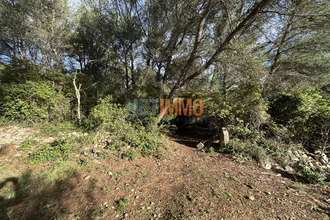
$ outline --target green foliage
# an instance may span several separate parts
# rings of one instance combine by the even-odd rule
[[[98,105],[93,108],[88,118],[85,122],[86,125],[88,129],[95,129],[95,128],[113,131],[114,132],[122,132],[122,129],[124,129],[126,121],[126,111],[118,104],[116,104],[112,103],[112,98],[109,96],[105,98],[100,100]]]
[[[213,121],[219,128],[224,127],[228,127],[230,134],[235,137],[242,139],[257,141],[261,138],[263,134],[260,130],[260,126],[269,122],[269,116],[266,111],[267,111],[268,105],[266,101],[262,98],[260,85],[255,82],[251,81],[244,83],[236,88],[235,93],[228,94],[227,98],[223,96],[221,92],[214,93],[212,99],[207,104],[205,108],[209,110],[206,114],[212,115]]]
[[[290,130],[294,135],[294,140],[301,142],[309,149],[316,149],[320,147],[326,147],[326,145],[329,141],[330,121],[330,101],[322,98],[319,90],[310,89],[305,91],[300,90],[289,93],[281,93],[271,104],[270,113],[277,122],[288,126]]]
[[[34,64],[30,61],[29,60],[25,60],[13,59],[11,63],[11,64],[4,65],[4,68],[0,69],[0,82],[3,83],[9,84],[16,83],[25,83],[28,81],[35,81],[39,79],[40,75],[40,67]]]
[[[69,107],[69,100],[65,98],[62,94],[58,92],[54,89],[54,85],[50,82],[38,81],[40,82],[33,82],[29,81],[23,84],[11,85],[6,85],[1,87],[0,94],[0,114],[9,119],[14,120],[22,121],[24,120],[32,122],[43,121],[43,120],[50,121],[60,121],[64,120],[68,118],[70,112]]]
[[[115,207],[114,205],[116,211],[122,212],[126,207],[129,203],[130,201],[130,200],[125,198],[123,199],[122,199],[116,202]]]
[[[33,139],[28,139],[23,142],[21,147],[17,148],[18,151],[22,151],[31,150],[31,148],[37,145],[37,141]]]
[[[70,144],[65,140],[57,140],[51,144],[42,145],[36,150],[30,154],[29,159],[29,164],[32,165],[45,162],[54,161],[63,161],[68,159],[70,155],[70,153],[72,149],[72,145]]]
[[[267,153],[265,149],[258,145],[254,143],[243,142],[237,139],[233,140],[232,140],[225,146],[226,147],[219,150],[222,152],[231,153],[236,156],[238,156],[244,159],[255,159],[260,162],[267,158]]]
[[[326,176],[323,174],[316,171],[310,169],[310,168],[303,165],[298,164],[295,168],[309,183],[314,184],[323,184],[324,180],[326,180]]]
[[[110,134],[112,140],[106,148],[113,150],[119,150],[125,146],[129,146],[134,148],[140,153],[145,156],[152,155],[158,155],[159,153],[158,146],[159,148],[159,141],[158,128],[155,126],[148,126],[150,118],[146,121],[141,121],[138,117],[132,116],[127,116],[126,110],[117,104],[113,104],[110,97],[106,97],[108,98],[101,99],[98,105],[93,108],[88,118],[85,123],[89,129],[93,129],[102,131],[106,132]],[[143,126],[144,123],[146,126]]]
[[[138,155],[138,153],[136,151],[132,150],[128,150],[126,151],[122,154],[122,158],[125,159],[131,160],[133,161],[137,159]]]

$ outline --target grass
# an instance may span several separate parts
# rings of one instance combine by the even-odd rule
[[[130,202],[130,200],[125,198],[122,198],[124,199],[119,200],[115,203],[115,207],[114,205],[116,211],[123,212],[126,207]]]
[[[16,149],[19,151],[27,151],[33,149],[31,148],[35,146],[39,143],[36,140],[32,139],[26,139],[22,144],[22,146]]]
[[[0,192],[1,196],[5,195],[1,203],[0,212],[0,219],[9,219],[9,217],[15,219],[32,219],[33,216],[37,216],[42,219],[54,219],[56,216],[56,211],[62,208],[59,204],[48,207],[49,201],[60,198],[63,194],[70,191],[70,184],[68,183],[69,179],[73,176],[76,170],[75,166],[69,162],[58,162],[53,164],[50,168],[39,170],[27,170],[13,177],[8,178],[8,176],[13,176],[13,174],[5,174],[6,178],[1,177],[0,188]],[[12,204],[17,204],[14,213]],[[18,211],[21,208],[24,212],[23,214]]]

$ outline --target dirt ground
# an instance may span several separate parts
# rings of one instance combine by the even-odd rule
[[[164,155],[161,160],[151,157],[147,158],[141,157],[134,161],[123,160],[117,155],[113,155],[104,159],[91,160],[88,165],[80,166],[81,155],[77,155],[71,163],[79,168],[66,178],[55,180],[47,185],[43,185],[42,176],[37,174],[52,169],[53,164],[49,163],[32,166],[27,165],[28,154],[17,150],[18,143],[6,143],[0,152],[0,219],[142,219],[274,219],[330,219],[330,184],[315,186],[302,182],[296,175],[280,170],[265,170],[253,162],[237,162],[229,155],[218,153],[207,153],[198,151],[195,147],[200,140],[176,135],[169,140],[165,140],[162,148]],[[23,179],[27,185],[18,184]]]

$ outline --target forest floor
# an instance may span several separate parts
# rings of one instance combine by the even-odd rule
[[[294,174],[279,170],[267,170],[260,167],[253,161],[248,162],[236,161],[229,155],[215,152],[209,153],[198,151],[195,146],[200,140],[190,137],[176,136],[164,141],[162,148],[164,155],[161,160],[151,157],[147,158],[141,157],[133,161],[123,160],[115,154],[105,158],[92,159],[86,164],[81,164],[81,155],[76,155],[75,159],[66,162],[46,163],[31,166],[27,164],[28,152],[16,150],[27,137],[35,135],[38,131],[32,128],[9,126],[0,128],[0,219],[142,219],[277,219],[330,219],[330,185],[328,181],[323,185],[311,185],[303,182]]]

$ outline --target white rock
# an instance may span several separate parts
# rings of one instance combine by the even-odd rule
[[[286,166],[284,167],[285,171],[292,172],[295,170],[293,168],[289,166]]]

